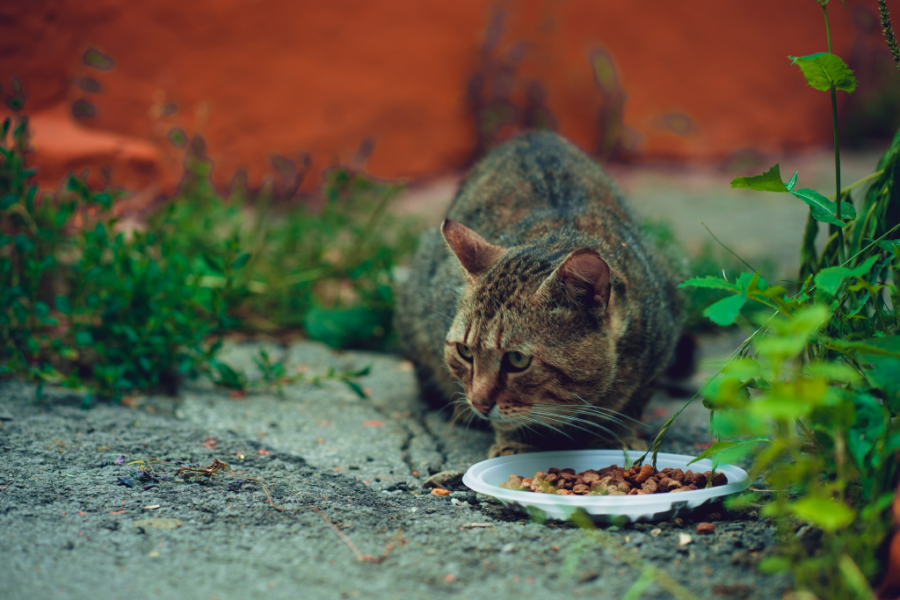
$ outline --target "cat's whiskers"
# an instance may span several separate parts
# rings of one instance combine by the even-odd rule
[[[569,405],[549,404],[533,404],[531,408],[540,408],[549,409],[550,412],[558,416],[573,416],[565,414],[567,412],[573,412],[577,414],[593,416],[624,426],[625,422],[614,416],[598,411],[593,411],[589,407]]]
[[[564,431],[545,422],[538,419],[536,419],[524,414],[519,414],[515,419],[517,420],[522,419],[553,430],[566,437],[574,441],[573,437]],[[526,427],[535,433],[539,435],[541,433],[526,425]]]
[[[635,418],[620,412],[609,409],[611,408],[595,405],[590,403],[586,400],[576,394],[572,393],[572,396],[576,398],[582,402],[586,410],[598,411],[622,417],[627,420],[628,420],[637,425],[646,426],[644,423]]]
[[[532,410],[531,413],[543,418],[564,426],[572,427],[593,435],[597,435],[597,432],[591,430],[578,424],[581,423],[595,427],[601,430],[614,438],[618,441],[621,441],[621,437],[612,430],[598,423],[572,415],[564,415],[538,410]],[[548,428],[551,425],[547,424]]]
[[[433,313],[443,317],[445,318],[452,323],[453,322],[453,318],[441,312],[437,311],[432,311]]]

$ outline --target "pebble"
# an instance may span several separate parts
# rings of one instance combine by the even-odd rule
[[[678,538],[678,546],[683,547],[693,542],[692,538],[689,534],[685,533],[679,533]]]
[[[516,548],[515,544],[510,542],[506,544],[501,548],[501,552],[505,553],[509,553],[514,551]]]
[[[658,537],[662,532],[663,531],[659,528],[656,528],[650,531],[650,535],[654,537]]]
[[[705,535],[714,533],[715,529],[715,524],[708,522],[702,522],[697,524],[696,529],[696,533],[699,535]]]

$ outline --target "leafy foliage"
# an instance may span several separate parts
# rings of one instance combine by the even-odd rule
[[[765,281],[759,272],[724,278],[716,276],[696,277],[683,282],[682,288],[728,294],[702,311],[716,325],[731,325],[748,303],[764,309],[750,316],[758,328],[735,352],[730,361],[701,390],[704,406],[711,411],[711,428],[716,440],[700,457],[728,461],[752,459],[751,478],[765,477],[775,493],[766,499],[762,514],[777,519],[783,531],[780,556],[770,557],[760,565],[766,571],[790,570],[797,586],[822,598],[873,598],[870,583],[880,577],[879,549],[891,527],[890,505],[896,492],[900,444],[900,291],[900,131],[872,174],[843,190],[837,177],[835,199],[847,200],[840,203],[812,189],[795,190],[798,172],[785,184],[777,164],[761,175],[736,178],[731,187],[791,194],[809,204],[810,215],[801,246],[800,287],[794,292]],[[852,73],[836,55],[822,53],[793,59],[810,85],[833,96],[835,90],[853,91],[856,86]],[[822,533],[817,545],[805,545],[794,529],[805,523]],[[832,225],[832,233],[821,250],[815,245],[819,221]],[[662,439],[677,414],[663,428],[650,448],[654,462]],[[858,212],[854,208],[850,190],[864,188]],[[836,169],[839,173],[839,147],[835,148]],[[818,1],[824,11],[828,0]]]
[[[86,403],[95,395],[113,398],[140,391],[172,391],[180,379],[204,374],[227,389],[244,390],[250,385],[245,375],[217,358],[225,334],[236,329],[267,332],[296,327],[335,345],[380,345],[387,339],[393,302],[390,290],[391,266],[415,243],[411,225],[399,219],[382,223],[386,205],[399,189],[338,169],[329,174],[325,187],[325,206],[317,215],[302,207],[280,213],[270,207],[275,194],[264,190],[252,204],[245,189],[224,200],[209,181],[211,165],[198,138],[188,144],[185,179],[176,197],[147,218],[146,227],[125,230],[112,212],[123,192],[91,189],[83,179],[71,175],[61,192],[39,194],[26,163],[28,151],[28,118],[5,119],[0,136],[0,374],[14,374],[39,381],[38,394],[46,382],[88,391]],[[317,335],[318,316],[310,319],[310,313],[329,316],[333,336]],[[265,356],[265,377],[282,382],[290,380]],[[353,374],[333,372],[324,378],[341,380],[362,396]],[[376,324],[364,327],[340,313],[349,310]]]
[[[856,80],[853,73],[841,58],[834,54],[822,52],[800,57],[789,56],[793,65],[798,66],[810,86],[819,91],[830,91],[832,88],[850,93],[856,90]]]

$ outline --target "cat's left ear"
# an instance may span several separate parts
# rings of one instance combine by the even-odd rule
[[[491,244],[482,238],[478,233],[459,223],[446,218],[442,223],[441,231],[444,238],[466,272],[473,276],[477,276],[487,270],[499,257],[505,251],[503,247]]]
[[[589,306],[600,308],[605,311],[609,302],[611,290],[609,266],[596,250],[589,248],[583,248],[570,253],[567,257],[541,285],[538,292],[552,297],[574,301],[581,302]]]

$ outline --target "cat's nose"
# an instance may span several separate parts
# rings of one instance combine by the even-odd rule
[[[471,406],[483,414],[487,415],[490,411],[494,404],[482,404],[473,402]]]

